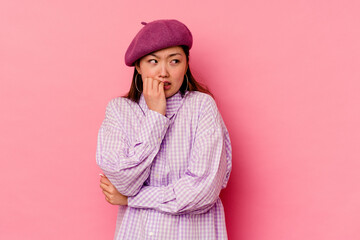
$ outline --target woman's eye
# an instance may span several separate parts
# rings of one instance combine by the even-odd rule
[[[152,63],[157,63],[157,60],[153,59],[151,59],[147,62]]]
[[[174,59],[170,62],[174,63],[178,63],[181,62],[177,59]]]

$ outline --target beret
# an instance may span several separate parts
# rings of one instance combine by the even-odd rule
[[[143,28],[139,31],[130,44],[125,54],[125,64],[128,66],[134,66],[135,61],[148,54],[155,51],[169,47],[182,45],[186,45],[191,49],[193,41],[192,35],[189,29],[182,23],[177,20],[171,19],[164,19],[160,20],[156,20],[148,23],[142,22]]]

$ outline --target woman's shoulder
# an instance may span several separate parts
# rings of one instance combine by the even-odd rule
[[[121,97],[116,97],[109,100],[106,107],[106,113],[109,113],[117,115],[120,117],[122,115],[127,115],[132,113],[137,104],[137,103],[127,98],[120,96]]]
[[[199,107],[203,109],[206,108],[210,108],[217,109],[217,106],[215,101],[213,97],[209,94],[197,91],[191,91],[187,96],[188,104]]]
[[[133,104],[137,104],[136,103],[129,99],[125,97],[120,96],[112,98],[108,101],[108,105],[118,106],[119,107],[124,106],[128,106]]]

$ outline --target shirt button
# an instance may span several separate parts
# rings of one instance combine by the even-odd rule
[[[161,138],[158,138],[158,141],[161,142]]]
[[[149,232],[149,236],[153,236],[154,234],[154,232]]]

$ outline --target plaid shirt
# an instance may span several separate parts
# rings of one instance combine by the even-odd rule
[[[231,144],[228,132],[214,100],[210,95],[196,91],[188,92],[183,97],[179,92],[167,99],[166,114],[165,116],[149,109],[142,94],[138,104],[123,97],[114,98],[108,103],[104,120],[99,130],[96,157],[97,163],[114,186],[124,195],[128,196],[128,206],[119,206],[115,239],[143,240],[148,239],[164,240],[179,239],[227,239],[224,211],[219,195],[222,188],[227,185],[231,169]]]

